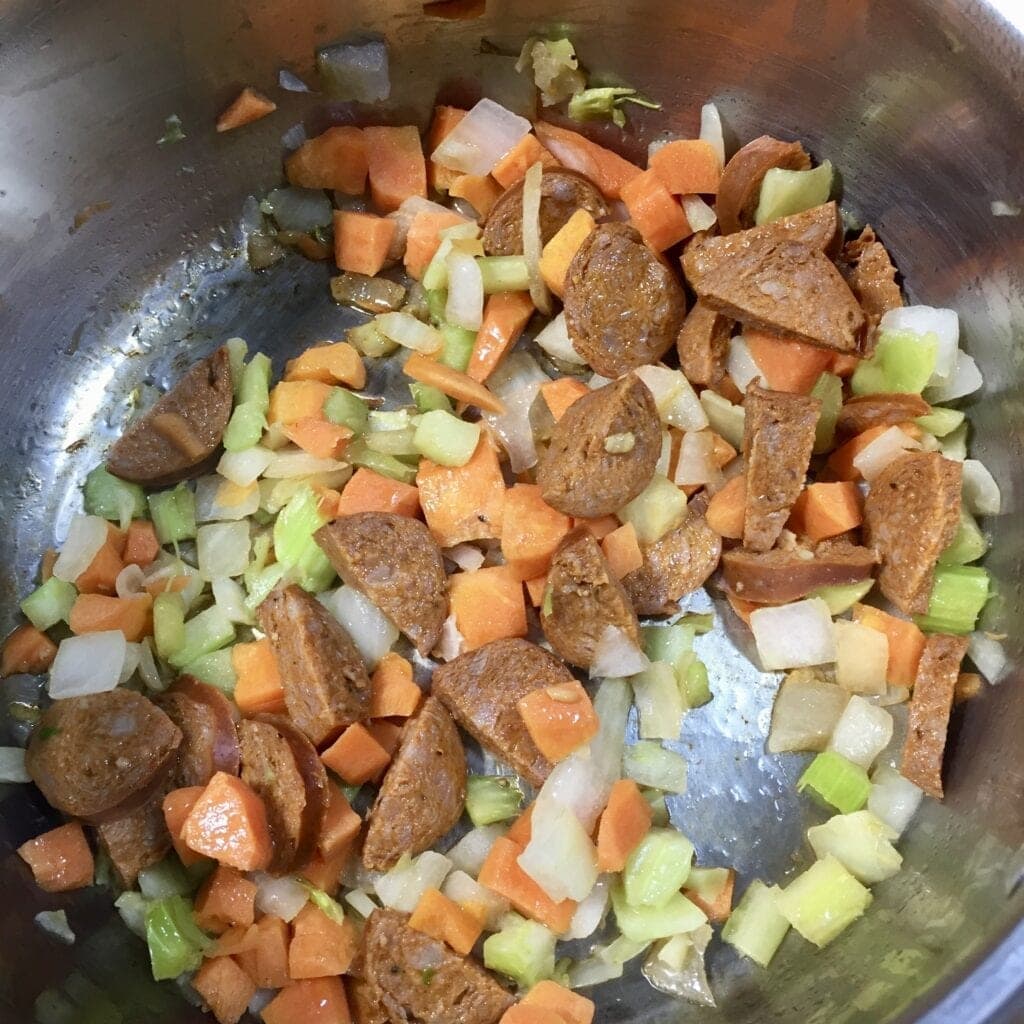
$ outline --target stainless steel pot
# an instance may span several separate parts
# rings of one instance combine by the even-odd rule
[[[875,226],[894,253],[914,299],[960,309],[966,345],[985,370],[986,391],[970,405],[977,448],[1002,485],[1008,512],[991,525],[995,547],[988,563],[1000,588],[989,626],[1010,635],[1012,677],[955,712],[945,803],[925,806],[904,844],[905,870],[878,888],[870,915],[822,953],[791,937],[768,973],[715,948],[708,961],[721,1006],[714,1012],[658,996],[635,973],[602,992],[598,1021],[846,1022],[1024,1020],[1024,1002],[1013,994],[1024,970],[1024,896],[1020,889],[1024,824],[1021,675],[1022,625],[1021,437],[1024,430],[1024,220],[993,214],[992,202],[1024,203],[1020,142],[1024,128],[1024,24],[1010,25],[991,4],[945,0],[718,0],[697,4],[628,0],[619,3],[488,0],[486,16],[465,22],[428,19],[412,0],[220,0],[134,0],[1,0],[0,5],[0,459],[2,632],[15,623],[17,599],[35,577],[40,549],[53,542],[78,500],[77,486],[140,395],[230,334],[279,355],[340,330],[350,320],[326,299],[325,268],[296,260],[258,277],[246,270],[238,249],[244,202],[279,179],[281,134],[305,118],[312,130],[360,113],[274,88],[279,67],[309,72],[314,48],[358,26],[384,31],[391,43],[393,91],[387,119],[424,123],[437,90],[473,94],[475,83],[512,106],[525,99],[509,60],[480,47],[482,37],[509,53],[535,28],[568,28],[590,69],[610,72],[664,102],[664,114],[635,113],[636,138],[618,142],[637,151],[664,128],[694,133],[700,104],[713,97],[737,140],[765,132],[800,138],[843,170],[846,209]],[[197,1018],[172,988],[148,982],[143,948],[111,916],[104,893],[46,898],[34,888],[12,850],[52,818],[30,786],[0,790],[0,1020],[178,1022]],[[743,874],[781,880],[797,869],[808,808],[792,793],[800,759],[762,754],[775,678],[758,676],[726,641],[708,652],[716,698],[708,713],[691,716],[683,744],[691,759],[691,791],[672,810],[706,860],[737,864]],[[275,117],[223,138],[212,131],[213,118],[244,82],[269,91],[281,106]],[[78,942],[61,947],[31,921],[37,910],[66,905]],[[186,140],[158,147],[170,114],[181,117]],[[30,693],[30,679],[4,681],[5,706]],[[1014,18],[1013,0],[997,5]]]

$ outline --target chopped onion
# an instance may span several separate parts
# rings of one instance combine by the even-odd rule
[[[76,937],[69,925],[66,912],[63,908],[58,910],[42,911],[35,915],[34,920],[42,929],[67,945],[73,945]]]
[[[880,696],[885,694],[887,686],[886,680],[889,656],[889,646],[886,634],[857,622],[840,619],[835,622],[837,656],[836,661],[836,680],[840,687],[850,692]]]
[[[453,249],[446,258],[448,285],[447,303],[445,309],[445,318],[448,323],[467,330],[478,331],[482,323],[484,299],[483,279],[478,262],[472,255]],[[440,334],[432,328],[426,327],[440,338]],[[437,351],[423,348],[419,351]],[[398,337],[393,339],[402,343]]]
[[[98,552],[107,541],[109,535],[106,521],[96,516],[77,515],[71,521],[67,537],[53,566],[53,575],[58,579],[68,582],[74,582],[89,566]]]
[[[242,586],[234,579],[227,577],[220,577],[212,580],[212,590],[215,602],[225,614],[230,622],[245,625],[254,625],[255,619],[246,604],[246,593]]]
[[[139,666],[141,655],[140,656],[141,644],[137,643],[126,643],[126,650],[125,659],[120,672],[118,681],[118,685],[123,685],[129,681]]]
[[[606,625],[597,642],[590,671],[591,677],[608,678],[634,675],[645,670],[649,666],[650,662],[639,646],[622,628],[612,625]]]
[[[659,990],[704,1006],[715,1007],[716,1003],[707,978],[705,963],[705,950],[712,936],[712,928],[705,924],[691,932],[674,936],[655,945],[645,962],[642,969],[644,976],[653,987]]]
[[[701,107],[701,124],[699,137],[711,144],[719,158],[720,164],[724,167],[725,161],[725,148],[723,127],[720,114],[716,104],[709,102]]]
[[[688,431],[683,434],[673,481],[679,486],[700,486],[707,485],[715,489],[721,486],[723,475],[714,458],[714,440],[709,430]]]
[[[508,828],[501,824],[493,824],[486,826],[475,828],[464,835],[446,854],[453,867],[475,878],[478,874],[496,840],[504,836]]]
[[[145,637],[138,646],[139,650],[139,659],[138,670],[140,677],[148,689],[154,692],[162,692],[168,685],[161,676],[154,657],[151,640]]]
[[[959,339],[959,327],[958,314],[953,310],[920,305],[894,308],[882,315],[878,331],[909,331],[921,336],[932,334],[937,340],[936,363],[932,376],[929,380],[929,385],[939,385],[953,375],[956,363]]]
[[[623,752],[625,747],[626,725],[632,700],[631,687],[622,679],[613,678],[602,680],[592,701],[600,723],[599,730],[590,742],[590,760],[608,788],[621,777]]]
[[[322,88],[332,98],[338,100],[351,100],[362,103],[373,103],[388,99],[390,94],[389,61],[387,42],[383,36],[375,33],[360,32],[338,42],[319,48],[316,53],[316,62]]]
[[[330,288],[332,297],[336,303],[354,307],[368,313],[380,314],[400,309],[405,302],[406,289],[403,285],[384,277],[375,277],[353,272],[344,272],[330,279]]]
[[[252,878],[257,886],[255,901],[256,908],[264,914],[279,918],[286,922],[292,921],[308,902],[309,889],[293,876],[275,877],[258,871]]]
[[[569,337],[564,312],[563,310],[545,326],[535,337],[535,343],[551,357],[565,363],[573,365],[585,365],[585,361],[575,349]]]
[[[334,459],[317,457],[297,448],[288,448],[275,453],[263,473],[264,478],[270,480],[280,480],[311,476],[316,474],[336,472],[344,468],[345,464]]]
[[[589,895],[597,880],[597,853],[588,833],[573,812],[567,807],[550,799],[539,798],[534,802],[531,820],[531,839],[517,859],[518,866],[556,903],[569,898],[579,903]]]
[[[688,431],[702,430],[708,426],[708,419],[704,408],[686,377],[680,372],[661,366],[646,365],[637,368],[634,372],[647,385],[653,396],[661,419],[664,423]]]
[[[0,783],[27,783],[31,781],[31,777],[28,772],[25,765],[25,751],[21,747],[0,747]]]
[[[344,585],[334,590],[321,594],[318,599],[341,623],[352,638],[371,671],[398,639],[399,631],[368,598],[351,586]]]
[[[726,368],[740,392],[746,392],[748,385],[753,381],[761,377],[762,372],[753,357],[743,337],[739,335],[730,340]]]
[[[430,155],[430,159],[438,165],[467,174],[482,176],[489,174],[497,162],[531,131],[531,122],[485,97],[478,102]]]
[[[468,543],[463,543],[444,549],[444,556],[460,567],[463,571],[470,572],[474,571],[482,566],[485,559],[485,554],[480,548]]]
[[[441,637],[435,652],[436,656],[441,660],[447,662],[453,660],[463,652],[465,640],[458,628],[454,615],[449,615],[443,624]]]
[[[404,855],[395,866],[375,881],[375,889],[384,906],[410,914],[425,891],[432,888],[440,889],[444,880],[452,868],[452,862],[442,854],[429,850],[414,858]]]
[[[610,898],[611,876],[602,874],[598,879],[588,895],[578,903],[568,930],[561,938],[568,940],[588,938],[596,932],[606,916]]]
[[[404,200],[398,208],[387,215],[387,219],[394,221],[396,228],[388,254],[388,259],[395,260],[400,259],[405,251],[408,232],[412,222],[416,215],[421,212],[437,214],[443,214],[446,218],[450,218],[451,210],[444,206],[420,196],[414,195]]]
[[[919,442],[912,438],[897,426],[892,426],[868,443],[853,459],[853,465],[870,484],[886,467],[909,451],[920,450],[921,446]]]
[[[187,610],[194,604],[203,589],[204,581],[195,568],[183,560],[166,551],[162,551],[148,569],[146,573],[147,588],[151,585],[158,582],[164,583],[179,576],[184,576],[188,581],[183,589],[179,592]]]
[[[968,653],[980,673],[989,684],[995,685],[1001,682],[1005,676],[1009,665],[1009,660],[1002,643],[979,631],[970,635]]]
[[[763,667],[768,671],[819,665],[833,662],[837,654],[832,620],[826,603],[818,597],[775,607],[762,608],[751,613],[750,624]]]
[[[516,351],[506,358],[488,380],[489,387],[505,406],[505,413],[485,413],[483,417],[508,453],[512,472],[520,473],[536,465],[538,459],[530,413],[540,389],[549,379],[532,357],[526,352]]]
[[[115,593],[118,598],[127,598],[136,596],[143,592],[145,580],[145,574],[140,566],[130,562],[120,571],[115,580]]]
[[[717,215],[713,207],[709,206],[699,195],[685,195],[680,198],[689,227],[695,232],[707,230],[714,226],[717,221]]]
[[[53,700],[109,691],[117,687],[127,656],[127,643],[124,633],[119,630],[108,630],[67,638],[61,641],[50,671],[48,691]]]
[[[879,766],[871,776],[872,787],[868,797],[867,806],[868,810],[898,834],[902,834],[916,812],[923,797],[923,791],[890,766]]]
[[[605,766],[594,759],[587,748],[582,748],[556,764],[538,794],[537,801],[544,800],[563,806],[571,810],[589,835],[592,831],[607,801],[613,781],[605,771]]]
[[[251,546],[248,521],[208,524],[198,528],[196,540],[198,566],[201,576],[208,582],[219,579],[241,576],[248,566]]]
[[[242,486],[236,485],[217,473],[199,478],[196,482],[195,502],[196,506],[196,519],[198,523],[241,520],[253,515],[259,508],[259,490],[255,482]]]
[[[300,78],[288,69],[280,68],[278,76],[278,83],[280,88],[286,91],[295,92],[306,93],[310,92],[308,85]]]
[[[867,769],[891,740],[894,727],[892,716],[885,709],[874,705],[859,695],[853,695],[840,716],[829,743],[829,749],[838,753],[850,761]]]
[[[287,231],[310,232],[330,224],[332,220],[332,204],[323,191],[319,189],[307,189],[288,186],[271,190],[261,202],[261,211],[272,216],[281,230]]]
[[[308,139],[305,126],[300,122],[293,125],[284,132],[281,136],[281,143],[284,150],[289,153],[293,152],[302,146]]]
[[[401,312],[390,312],[376,317],[376,325],[381,334],[405,348],[426,354],[434,354],[443,347],[444,339],[439,331],[409,314]]]
[[[622,977],[624,970],[623,963],[613,963],[596,956],[579,961],[570,967],[568,978],[570,989],[576,989],[589,987]]]
[[[467,873],[461,870],[453,870],[445,880],[442,890],[443,895],[477,915],[481,910],[484,915],[484,928],[490,931],[500,930],[502,917],[510,911],[510,905],[507,899],[498,895],[479,883]]]
[[[974,459],[965,459],[962,466],[963,480],[963,499],[966,510],[974,515],[998,515],[1001,511],[1001,496],[999,487],[991,473],[983,463]]]
[[[373,912],[379,909],[378,905],[363,889],[355,889],[345,894],[344,899],[351,906],[364,918],[369,918]]]
[[[543,247],[540,224],[541,191],[543,170],[543,166],[539,160],[527,170],[523,181],[522,204],[522,232],[524,256],[527,263],[530,285],[529,290],[534,305],[541,313],[551,314],[550,296],[545,282],[540,271],[540,261]]]
[[[925,391],[925,398],[933,404],[945,403],[974,393],[983,386],[983,377],[974,359],[966,353],[958,350],[954,369],[948,379],[936,385],[927,387]]]
[[[257,445],[251,448],[237,452],[225,452],[218,463],[217,472],[223,477],[239,487],[249,487],[258,479],[274,459],[275,453]]]

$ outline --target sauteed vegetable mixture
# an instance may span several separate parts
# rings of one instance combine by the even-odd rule
[[[760,136],[727,155],[717,107],[707,104],[691,136],[652,144],[645,170],[576,131],[570,118],[624,118],[624,102],[651,103],[628,89],[588,88],[569,41],[529,40],[520,63],[540,87],[543,114],[533,123],[486,97],[468,110],[438,105],[426,139],[412,126],[331,127],[285,156],[286,185],[269,192],[249,256],[264,267],[290,248],[337,263],[330,294],[366,314],[363,323],[277,367],[236,337],[202,360],[131,424],[84,483],[84,509],[20,606],[26,619],[3,646],[3,672],[46,674],[46,695],[26,749],[3,750],[4,778],[32,782],[68,821],[18,851],[46,892],[107,884],[126,923],[147,941],[155,979],[176,979],[223,1024],[254,1011],[267,1024],[313,1021],[589,1024],[599,984],[639,965],[654,987],[711,1004],[703,952],[716,939],[765,968],[787,935],[824,947],[869,909],[872,887],[901,870],[898,841],[924,794],[939,800],[950,708],[983,684],[962,666],[968,652],[991,675],[999,646],[976,627],[990,590],[980,516],[999,512],[999,489],[982,463],[967,457],[967,421],[955,404],[982,385],[975,363],[959,348],[956,312],[905,303],[889,253],[868,225],[850,230],[833,198],[834,172],[797,142]],[[806,832],[814,861],[784,887],[701,860],[670,809],[688,774],[677,741],[682,718],[717,698],[694,638],[738,618],[763,669],[782,674],[766,749],[811,755],[797,788],[832,814]],[[405,373],[407,400],[384,400],[367,390],[367,367],[386,358]],[[273,103],[247,89],[217,125],[226,131],[273,112]],[[714,614],[687,610],[705,583],[722,598]]]

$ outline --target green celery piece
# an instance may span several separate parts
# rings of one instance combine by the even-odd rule
[[[959,566],[941,566],[936,569],[927,615],[915,617],[915,622],[923,631],[964,635],[974,631],[978,618],[988,599],[990,592],[990,578],[986,570],[980,567],[963,565]]]
[[[938,561],[940,565],[965,565],[982,558],[988,549],[988,541],[972,515],[962,508],[959,527],[953,541],[940,555]]]
[[[928,415],[916,418],[914,422],[923,429],[938,438],[944,437],[961,426],[965,419],[964,411],[935,406]]]
[[[827,452],[833,447],[837,420],[843,403],[843,387],[841,379],[833,373],[821,373],[810,394],[821,401],[821,408],[815,434],[814,453],[821,454]]]
[[[443,340],[443,346],[438,356],[438,361],[447,366],[460,372],[465,372],[476,340],[476,332],[445,324],[440,329]]]
[[[518,815],[523,803],[524,795],[515,777],[505,776],[471,775],[467,777],[465,808],[475,828],[507,820]]]
[[[640,737],[645,740],[656,739],[678,739],[683,716],[686,709],[675,671],[670,663],[663,661],[652,661],[648,668],[630,679],[638,712]]]
[[[191,879],[179,859],[172,853],[157,863],[142,869],[138,876],[138,886],[144,897],[150,900],[162,899],[174,896],[188,896],[194,889]]]
[[[147,509],[145,495],[142,487],[137,484],[127,482],[109,473],[105,467],[101,465],[94,468],[86,477],[83,495],[85,512],[119,524],[123,528],[127,527],[131,520],[145,516]]]
[[[300,883],[308,891],[310,901],[332,920],[339,924],[344,922],[345,916],[343,907],[326,892],[300,878]]]
[[[77,590],[73,584],[52,576],[19,603],[21,610],[33,625],[38,629],[44,631],[62,621],[66,621],[77,596]]]
[[[650,942],[695,929],[706,923],[707,917],[698,907],[679,892],[673,892],[662,906],[632,906],[626,898],[623,886],[620,882],[613,886],[611,895],[612,903],[619,929],[625,937],[635,942]]]
[[[943,457],[963,462],[967,455],[967,439],[969,428],[969,423],[965,421],[940,440],[940,450]]]
[[[464,466],[471,458],[478,444],[481,431],[480,424],[467,422],[447,411],[436,409],[423,414],[415,429],[414,444],[417,451],[437,464],[452,467]]]
[[[413,418],[408,408],[393,410],[372,410],[368,416],[368,432],[393,432],[411,427],[415,424]]]
[[[869,579],[860,582],[820,587],[810,593],[807,598],[819,598],[824,601],[833,617],[843,614],[864,598],[874,585],[874,579]]]
[[[437,289],[426,289],[426,297],[428,314],[433,325],[440,329],[445,322],[447,299],[447,291],[441,287]]]
[[[256,401],[238,403],[234,409],[223,437],[223,445],[226,451],[234,452],[247,450],[258,444],[266,427],[265,407],[261,408]]]
[[[736,950],[762,967],[767,967],[788,931],[790,926],[789,922],[778,909],[777,900],[783,891],[777,886],[770,887],[760,880],[753,880],[724,926],[721,935],[723,941],[733,946]]]
[[[345,426],[352,430],[354,435],[359,435],[365,432],[368,423],[369,411],[366,402],[352,392],[339,387],[334,387],[323,404],[323,412],[326,418],[333,423]]]
[[[243,366],[248,350],[247,344],[242,338],[236,337],[228,340],[225,344],[228,352],[229,364],[232,380],[234,397],[236,402],[240,400],[241,384],[244,372]]]
[[[689,612],[682,616],[675,624],[694,628],[695,635],[703,635],[713,630],[714,626],[714,612],[702,613]]]
[[[552,977],[555,969],[555,935],[539,923],[524,919],[514,914],[508,914],[503,920],[501,930],[489,936],[483,944],[484,963],[486,967],[512,979],[523,989],[532,988],[537,982]]]
[[[158,594],[154,600],[153,613],[154,640],[158,655],[167,662],[185,644],[185,612],[183,600],[179,593],[166,592]]]
[[[709,703],[714,697],[710,689],[707,667],[702,660],[694,660],[687,669],[685,681],[683,685],[684,693],[684,700],[689,708],[693,709]]]
[[[622,884],[626,902],[632,907],[664,907],[673,895],[680,891],[689,875],[695,850],[693,844],[676,830],[655,828],[650,830],[628,857],[622,876]]]
[[[393,430],[381,430],[368,432],[361,440],[367,449],[376,453],[399,458],[418,457],[421,453],[414,441],[416,432],[412,426],[401,429]]]
[[[776,904],[780,912],[805,939],[823,948],[865,912],[872,899],[871,893],[832,855],[819,860],[798,877],[777,897]]]
[[[398,344],[382,334],[377,327],[375,320],[348,329],[345,339],[363,355],[372,358],[379,358],[389,355],[398,348]]]
[[[662,661],[671,664],[677,673],[684,673],[693,659],[693,642],[697,633],[696,624],[680,621],[669,626],[642,626],[641,634],[646,655],[652,661]]]
[[[232,659],[232,648],[227,647],[200,656],[185,666],[183,670],[184,674],[192,676],[224,693],[228,698],[233,698],[237,678]]]
[[[755,214],[755,225],[761,225],[808,210],[827,202],[831,192],[834,174],[832,164],[826,159],[816,168],[804,171],[790,170],[778,167],[769,169],[762,182],[759,201]]]
[[[808,842],[818,859],[832,855],[863,884],[871,885],[888,879],[900,871],[903,858],[891,842],[898,834],[868,810],[862,810],[848,815],[836,815],[823,824],[809,828],[807,832]]]
[[[500,256],[479,257],[475,260],[482,276],[484,292],[490,294],[499,292],[524,291],[530,287],[529,271],[526,259],[520,255]]]
[[[910,331],[885,331],[880,334],[873,355],[859,364],[850,381],[852,390],[855,395],[882,393],[921,393],[935,369],[938,341],[932,333],[922,336]]]
[[[308,484],[304,484],[281,510],[273,527],[274,546],[277,560],[284,568],[292,570],[298,584],[308,590],[324,589],[333,577],[333,570],[327,557],[313,539],[313,534],[328,521],[328,517],[321,511],[317,495]]]
[[[705,868],[693,866],[684,885],[685,892],[694,894],[709,903],[714,903],[723,892],[730,880],[731,874],[730,869],[717,867],[713,868]]]
[[[353,465],[368,468],[380,474],[404,483],[414,483],[416,476],[416,467],[402,462],[395,457],[374,451],[367,447],[362,438],[359,438],[349,444],[345,453],[345,459]]]
[[[579,68],[578,60],[572,41],[566,38],[550,40],[531,37],[524,43],[514,69],[520,73],[532,67],[534,85],[540,90],[543,106],[551,106],[571,97],[585,87],[585,76]]]
[[[451,400],[445,394],[435,387],[418,382],[414,382],[409,385],[410,391],[419,413],[425,413],[436,410],[442,410],[448,412],[452,412]]]
[[[665,827],[669,825],[670,821],[664,792],[658,789],[642,788],[641,793],[651,809],[652,815],[652,826],[657,827]]]
[[[635,89],[627,87],[593,87],[585,89],[573,95],[568,104],[568,112],[570,117],[578,121],[584,121],[602,118],[610,118],[619,128],[624,128],[626,124],[625,114],[621,108],[624,103],[632,103],[648,109],[661,110],[661,104],[647,99],[639,95]]]
[[[202,656],[226,646],[235,640],[235,628],[222,609],[215,605],[204,610],[185,623],[183,642],[166,660],[175,668],[182,669]]]
[[[159,492],[148,497],[150,513],[158,539],[162,545],[194,538],[196,537],[195,502],[193,493],[182,483],[172,490]]]
[[[641,785],[662,790],[669,793],[681,794],[686,791],[687,767],[685,760],[679,755],[662,747],[656,742],[642,740],[626,748],[623,758],[624,774]]]
[[[683,491],[663,475],[656,473],[642,492],[617,513],[623,523],[633,523],[640,544],[653,544],[681,522],[686,510],[687,500]]]
[[[154,980],[169,980],[177,977],[200,966],[204,952],[210,947],[211,941],[195,924],[191,902],[182,896],[173,896],[153,901],[147,908],[145,914],[146,939],[150,955]]]
[[[244,578],[246,586],[247,596],[245,602],[247,608],[253,612],[260,605],[283,578],[287,569],[279,563],[274,563],[251,573],[247,570]]]
[[[269,394],[272,371],[271,359],[262,353],[256,353],[248,364],[244,367],[239,393],[238,404],[255,404],[264,414],[269,407]]]
[[[742,449],[745,425],[745,411],[742,405],[734,405],[725,398],[706,388],[699,397],[712,429],[738,450]]]
[[[865,770],[834,751],[824,751],[816,756],[804,772],[797,784],[798,793],[809,788],[826,802],[845,814],[859,810],[866,805],[871,785]]]

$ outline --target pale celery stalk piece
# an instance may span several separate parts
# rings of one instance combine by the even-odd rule
[[[615,885],[612,890],[612,903],[619,929],[626,938],[639,943],[647,943],[681,933],[691,931],[707,922],[706,915],[691,901],[678,892],[672,893],[661,907],[647,906],[631,906],[627,900],[622,885]]]
[[[754,880],[749,886],[722,929],[721,940],[733,946],[736,950],[762,967],[768,966],[789,930],[791,924],[778,908],[777,902],[783,891],[777,886],[768,886],[760,880]]]
[[[639,736],[645,740],[678,738],[685,709],[682,692],[672,665],[663,661],[651,662],[647,669],[630,679],[639,716]]]
[[[833,175],[833,165],[827,160],[816,168],[804,171],[789,170],[782,168],[771,168],[764,177],[761,188],[759,201],[755,214],[755,224],[760,225],[808,210],[827,202],[832,189]]]
[[[673,895],[678,893],[686,882],[691,869],[695,846],[684,835],[672,829],[655,828],[650,830],[628,857],[622,876],[623,891],[628,904],[633,907],[664,907]]]
[[[849,872],[836,857],[827,854],[789,884],[776,901],[780,912],[803,937],[819,947],[825,947],[864,913],[872,900],[871,892]]]
[[[846,815],[838,815],[821,825],[812,827],[807,832],[808,841],[818,859],[832,855],[863,884],[872,885],[894,876],[901,868],[902,856],[891,843],[899,834],[866,809]]]
[[[504,918],[501,930],[489,936],[483,944],[484,963],[486,967],[512,979],[523,989],[531,988],[540,981],[552,977],[555,970],[555,935],[541,924],[527,920],[515,914],[509,914]]]
[[[681,794],[686,791],[687,777],[687,765],[685,760],[678,754],[664,748],[656,742],[642,740],[626,748],[623,759],[623,771],[625,776],[634,780],[640,785],[670,793]]]
[[[437,464],[452,467],[463,466],[470,460],[478,444],[481,431],[480,424],[467,422],[442,409],[435,409],[422,414],[413,436],[413,443],[416,450]]]
[[[808,598],[818,598],[824,601],[831,615],[838,616],[848,611],[856,604],[862,601],[874,586],[874,579],[869,579],[853,583],[820,587],[809,594]]]
[[[712,429],[738,450],[742,448],[744,432],[745,412],[743,406],[734,405],[725,398],[706,388],[700,395],[700,401]]]
[[[687,500],[684,492],[664,476],[656,474],[644,490],[635,498],[620,510],[618,514],[621,521],[633,523],[640,544],[653,544],[681,522],[686,510]]]

